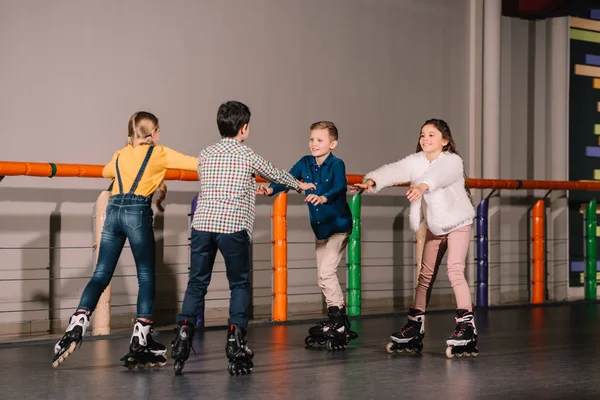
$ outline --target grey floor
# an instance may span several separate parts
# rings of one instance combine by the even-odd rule
[[[128,337],[111,337],[107,339],[89,339],[57,369],[51,367],[53,343],[48,342],[23,345],[1,345],[0,352],[2,367],[0,378],[0,399],[329,399],[437,399],[520,398],[543,399],[597,398],[600,394],[600,304],[572,304],[557,306],[476,311],[476,321],[480,336],[479,357],[475,359],[446,359],[445,354],[445,339],[454,328],[453,314],[449,312],[432,313],[427,316],[425,346],[422,356],[390,355],[384,350],[389,334],[404,324],[404,316],[354,319],[352,328],[361,336],[344,352],[330,353],[323,347],[305,349],[304,340],[309,324],[292,324],[285,326],[261,325],[250,327],[249,344],[256,353],[254,373],[247,376],[229,376],[224,352],[225,329],[205,331],[195,337],[196,357],[192,354],[182,376],[174,376],[171,359],[166,367],[145,371],[129,371],[119,366],[118,360],[128,349]],[[172,332],[158,332],[156,340],[169,345]]]

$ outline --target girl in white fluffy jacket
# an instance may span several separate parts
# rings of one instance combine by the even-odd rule
[[[416,152],[396,162],[385,165],[365,175],[363,183],[354,185],[352,191],[365,190],[370,193],[375,193],[385,187],[407,182],[412,183],[406,198],[411,202],[409,218],[411,228],[417,232],[423,216],[428,229],[424,246],[421,270],[418,279],[413,306],[409,308],[407,324],[401,329],[391,335],[392,342],[387,345],[388,352],[421,350],[424,333],[424,323],[428,294],[437,260],[442,258],[447,249],[448,274],[456,299],[456,328],[447,341],[448,348],[446,352],[449,358],[455,354],[466,355],[477,354],[477,333],[472,309],[471,294],[464,272],[472,225],[475,214],[468,188],[465,183],[463,161],[457,153],[450,129],[445,121],[437,119],[430,119],[422,126]]]

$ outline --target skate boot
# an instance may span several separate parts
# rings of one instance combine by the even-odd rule
[[[386,351],[391,354],[395,352],[400,353],[406,352],[407,353],[420,353],[423,347],[422,341],[424,337],[424,329],[425,313],[417,309],[410,307],[408,314],[408,320],[404,327],[398,331],[391,334],[392,342],[389,342],[386,346]]]
[[[177,375],[181,374],[185,364],[190,354],[190,350],[195,351],[193,347],[194,325],[189,323],[185,319],[183,323],[176,328],[176,333],[175,337],[171,343],[172,346],[171,357],[175,360],[174,365],[174,370]]]
[[[320,345],[326,345],[329,351],[346,349],[349,342],[354,339],[358,338],[358,334],[350,329],[351,324],[346,314],[345,307],[332,306],[328,308],[328,319],[321,321],[309,329],[309,335],[305,339],[305,344],[310,347],[316,343]]]
[[[228,331],[226,349],[226,355],[229,361],[228,369],[229,375],[250,374],[252,371],[254,366],[252,361],[254,354],[252,350],[247,345],[245,338],[246,334],[245,329],[239,328],[236,324],[231,324]]]
[[[155,341],[152,337],[153,328],[151,322],[147,322],[136,320],[130,342],[129,353],[121,358],[121,365],[128,369],[141,369],[152,368],[156,366],[162,367],[166,364],[167,360],[165,356],[166,350],[165,346]]]
[[[70,317],[70,321],[65,333],[59,342],[56,343],[54,350],[55,354],[53,360],[53,367],[56,368],[70,355],[74,352],[78,344],[80,345],[81,342],[89,325],[90,312],[77,312]]]
[[[448,358],[453,358],[455,355],[457,358],[466,357],[477,357],[478,353],[477,343],[478,337],[473,313],[465,309],[458,309],[456,312],[456,326],[455,330],[446,342],[448,346],[446,350],[446,354]]]

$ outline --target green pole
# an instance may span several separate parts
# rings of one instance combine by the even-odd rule
[[[597,201],[593,200],[588,203],[586,208],[585,229],[586,234],[585,259],[584,298],[586,300],[595,300],[597,296],[597,243],[596,232],[597,222],[596,209]]]
[[[361,303],[361,230],[360,226],[361,210],[361,194],[356,194],[351,199],[349,203],[350,209],[352,214],[353,226],[352,232],[349,238],[348,247],[348,281],[347,285],[348,295],[348,316],[356,316],[360,315]]]

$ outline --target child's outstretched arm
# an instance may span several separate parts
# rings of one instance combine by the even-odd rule
[[[363,184],[354,185],[353,190],[362,189],[366,189],[370,192],[375,193],[386,187],[410,181],[411,177],[410,170],[407,161],[408,158],[415,155],[411,155],[396,162],[384,165],[377,169],[365,175],[363,180]]]
[[[268,187],[267,195],[272,196],[284,191],[288,192],[289,188],[288,187],[274,183],[271,183]],[[294,178],[299,180],[301,177],[301,161],[297,161],[289,172]]]
[[[431,191],[448,186],[458,181],[464,177],[464,170],[463,161],[461,157],[455,154],[450,154],[435,162],[429,169],[414,185],[425,184],[429,186],[428,190]]]
[[[164,151],[167,157],[167,169],[181,169],[191,171],[197,171],[198,165],[198,158],[182,154],[172,149],[163,146]]]
[[[293,176],[285,170],[275,168],[272,164],[256,153],[252,152],[250,156],[253,168],[255,173],[267,180],[294,189],[298,191],[302,191],[316,188],[313,183],[304,183],[299,181]]]

